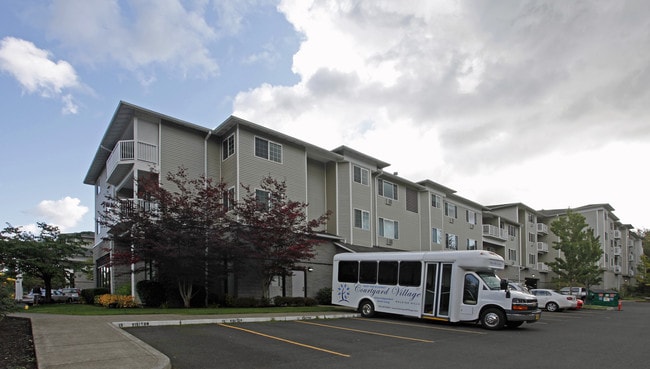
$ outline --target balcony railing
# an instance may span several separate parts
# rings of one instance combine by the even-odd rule
[[[543,223],[537,223],[537,233],[544,234],[548,234],[548,225],[547,225]]]
[[[548,243],[544,242],[537,242],[537,251],[541,253],[548,253],[549,249],[549,247]]]
[[[137,144],[137,159],[136,156],[135,140],[123,140],[118,142],[109,157],[106,165],[109,176],[116,169],[119,164],[134,163],[136,159],[147,163],[158,164],[158,150],[156,145],[138,141]]]
[[[614,273],[619,274],[620,274],[622,269],[621,266],[617,265],[615,266],[614,267]]]
[[[152,214],[158,214],[158,205],[157,203],[141,199],[135,199],[122,199],[120,203],[120,207],[128,214],[132,214],[136,210],[141,210],[146,212],[150,212]]]
[[[622,252],[622,248],[620,247],[614,247],[614,255],[616,256],[620,256]]]
[[[485,236],[489,236],[503,240],[507,240],[507,231],[498,227],[492,225],[484,224],[483,227],[483,235]]]
[[[537,265],[537,269],[539,272],[548,273],[550,270],[549,266],[544,263],[540,262],[538,262]]]

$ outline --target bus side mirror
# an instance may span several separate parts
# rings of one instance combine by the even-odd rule
[[[506,279],[502,279],[500,282],[500,289],[505,290],[509,289],[508,288],[508,280]]]

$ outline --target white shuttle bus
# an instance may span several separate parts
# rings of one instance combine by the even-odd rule
[[[480,322],[485,329],[500,329],[505,326],[518,327],[525,322],[532,323],[540,319],[541,313],[535,296],[523,292],[508,290],[507,280],[501,280],[494,272],[504,268],[504,259],[495,253],[481,250],[464,251],[394,252],[344,253],[334,255],[333,269],[332,304],[355,308],[365,317],[373,316],[376,311],[450,322]]]

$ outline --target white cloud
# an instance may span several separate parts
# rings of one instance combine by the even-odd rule
[[[5,37],[0,42],[0,69],[16,79],[27,93],[36,93],[43,97],[49,98],[60,97],[64,104],[63,112],[67,114],[77,114],[77,107],[71,94],[64,94],[64,90],[77,89],[82,87],[74,68],[68,62],[61,60],[53,62],[51,53],[46,50],[37,48],[32,42],[12,37]]]
[[[580,206],[588,202],[609,202],[617,209],[628,203],[636,203],[636,199],[620,197],[613,188],[625,184],[623,173],[632,169],[640,159],[629,150],[611,151],[612,147],[650,144],[650,130],[646,129],[650,111],[650,68],[650,35],[647,31],[647,18],[650,14],[647,2],[574,1],[570,2],[543,1],[484,3],[451,1],[418,3],[387,1],[314,1],[284,0],[278,7],[304,38],[299,50],[294,56],[292,69],[301,79],[294,86],[264,86],[236,95],[233,113],[327,148],[344,144],[393,164],[392,169],[412,180],[428,178],[459,190],[460,195],[482,203],[519,201],[541,207],[557,206],[549,199],[558,198],[559,207]],[[647,227],[650,219],[644,214]]]
[[[85,214],[89,211],[89,208],[81,205],[79,199],[66,196],[59,200],[44,200],[39,203],[34,211],[35,215],[44,219],[43,221],[49,224],[58,226],[62,232],[69,228],[75,227],[82,219]]]
[[[218,74],[219,68],[207,45],[218,36],[213,28],[207,24],[204,13],[208,3],[202,2],[193,3],[194,7],[185,7],[185,2],[174,0],[150,0],[124,3],[119,1],[90,2],[83,0],[54,0],[49,9],[48,34],[59,41],[63,47],[71,50],[79,60],[93,65],[98,64],[115,63],[133,72],[150,74],[152,66],[168,68],[170,73],[179,73],[182,78],[194,76],[209,77]],[[143,79],[149,81],[156,77],[149,76]]]

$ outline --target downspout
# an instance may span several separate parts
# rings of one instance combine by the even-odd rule
[[[373,202],[373,213],[374,213],[372,217],[373,221],[371,225],[371,229],[371,233],[373,237],[374,246],[379,246],[378,239],[378,227],[377,222],[378,224],[379,219],[377,215],[377,199],[378,195],[377,188],[377,183],[380,177],[384,174],[383,170],[378,169],[377,174],[373,181],[373,189],[372,193],[373,199],[372,204]]]

